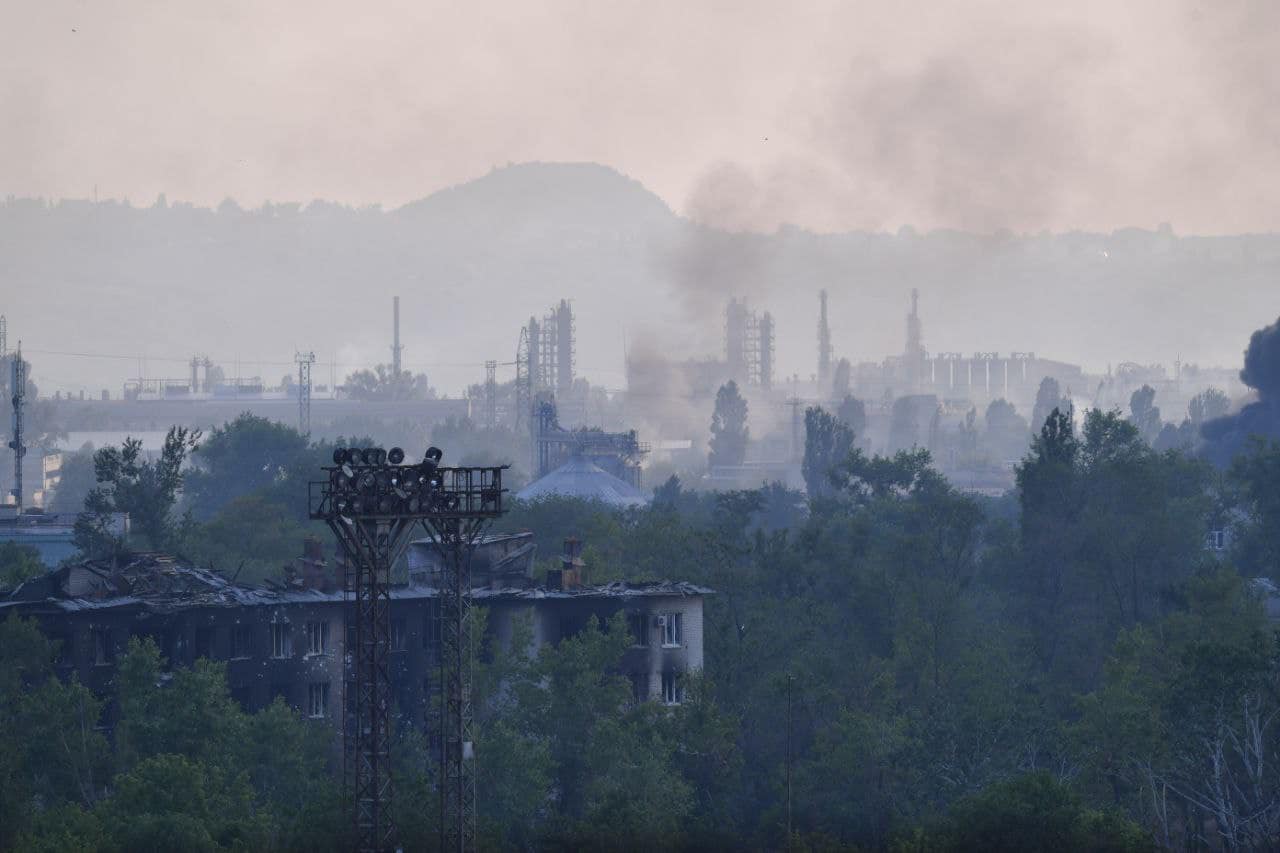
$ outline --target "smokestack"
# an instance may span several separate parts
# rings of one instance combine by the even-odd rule
[[[827,292],[824,288],[819,294],[820,302],[820,314],[818,326],[818,378],[819,386],[825,389],[830,381],[832,349],[828,322],[827,301]]]
[[[774,322],[770,312],[766,311],[761,316],[759,322],[759,331],[760,345],[759,362],[760,384],[762,388],[768,389],[772,387],[774,365],[773,361],[774,353]]]
[[[400,302],[398,296],[393,296],[393,336],[392,357],[393,376],[397,377],[400,375],[402,367],[402,347],[400,341]]]

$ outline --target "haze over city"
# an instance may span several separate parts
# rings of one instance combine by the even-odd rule
[[[1280,75],[1280,4],[1262,0],[888,1],[408,2],[0,0],[0,723],[0,851],[569,851],[1280,851]]]

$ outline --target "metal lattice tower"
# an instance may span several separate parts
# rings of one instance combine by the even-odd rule
[[[0,359],[7,357],[7,320],[5,315],[0,315]]]
[[[485,363],[486,378],[485,383],[486,422],[488,429],[495,429],[497,422],[497,392],[496,373],[497,361],[488,359]]]
[[[337,449],[333,467],[325,467],[328,480],[310,483],[309,516],[326,522],[342,547],[345,569],[344,590],[349,608],[348,655],[352,670],[344,704],[344,755],[359,850],[379,853],[396,849],[396,834],[392,819],[390,650],[390,573],[421,523],[441,555],[440,605],[441,665],[440,775],[441,849],[463,851],[475,848],[475,783],[471,729],[470,560],[475,545],[488,523],[503,513],[501,468],[439,468],[440,450],[431,447],[421,464],[403,465],[403,451]]]
[[[762,388],[768,389],[772,387],[774,368],[774,323],[771,313],[766,311],[759,317],[759,383]]]
[[[315,352],[295,352],[295,361],[298,365],[299,432],[305,436],[310,436],[311,426],[312,366],[316,361]]]
[[[522,326],[515,361],[516,372],[515,389],[516,398],[515,429],[518,431],[526,416],[530,416],[533,395],[532,384],[531,361],[533,357],[529,335],[529,328]],[[535,322],[531,319],[530,323]]]
[[[8,444],[14,454],[14,487],[12,493],[15,499],[17,510],[20,514],[23,506],[23,460],[27,449],[24,443],[24,422],[25,388],[27,377],[27,368],[21,353],[21,341],[11,362],[11,382],[13,417],[12,441]]]

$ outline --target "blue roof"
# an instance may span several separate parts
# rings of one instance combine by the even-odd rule
[[[640,489],[605,471],[582,456],[575,456],[559,468],[532,483],[517,493],[516,498],[527,500],[555,495],[595,500],[617,507],[642,506],[648,502],[648,496]]]

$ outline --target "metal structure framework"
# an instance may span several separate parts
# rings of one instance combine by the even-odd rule
[[[529,327],[522,327],[517,348],[515,363],[516,370],[515,391],[516,395],[515,430],[519,430],[526,416],[530,414],[530,410],[532,403],[532,387],[530,333]]]
[[[486,360],[485,365],[485,386],[486,424],[489,429],[494,429],[497,424],[497,393],[496,372],[497,364],[496,360]]]
[[[730,375],[737,381],[756,385],[763,384],[761,350],[760,320],[756,313],[749,309],[745,300],[731,298],[725,310],[725,356]],[[773,327],[772,317],[768,323],[771,347]],[[772,371],[772,351],[770,353],[768,370]]]
[[[336,449],[333,466],[324,468],[328,479],[309,484],[309,516],[326,522],[342,547],[346,571],[344,587],[349,605],[348,652],[351,669],[344,704],[344,755],[359,849],[366,852],[395,850],[395,830],[392,819],[390,653],[390,572],[420,525],[441,552],[443,569],[440,581],[441,657],[440,773],[441,849],[461,851],[475,848],[475,790],[472,757],[470,689],[470,560],[473,547],[489,522],[503,513],[502,467],[443,468],[438,465],[442,452],[431,447],[421,463],[405,465],[402,450]]]
[[[400,341],[400,307],[399,296],[393,296],[393,330],[392,361],[393,376],[398,380],[402,369],[402,358],[403,348]]]
[[[12,493],[15,499],[17,510],[20,514],[23,506],[23,460],[27,449],[24,443],[24,421],[25,389],[27,373],[26,366],[21,353],[21,342],[19,342],[16,352],[11,362],[11,383],[13,414],[12,440],[8,443],[14,454],[14,487]]]
[[[830,381],[831,375],[832,354],[833,350],[828,319],[828,292],[824,289],[819,292],[820,308],[817,334],[818,336],[818,364],[817,377],[821,387],[825,388]]]
[[[639,441],[635,430],[613,433],[594,428],[564,429],[559,424],[555,402],[541,400],[534,406],[533,435],[534,470],[537,477],[543,477],[575,455],[587,457],[610,473],[636,486],[641,486],[641,460],[650,450],[649,444]]]
[[[299,389],[298,393],[299,407],[299,432],[305,436],[309,436],[311,431],[310,417],[312,388],[311,369],[316,360],[315,352],[295,352],[295,361],[298,365],[298,381]]]
[[[8,354],[7,345],[7,320],[5,315],[0,315],[0,358],[4,358]]]

